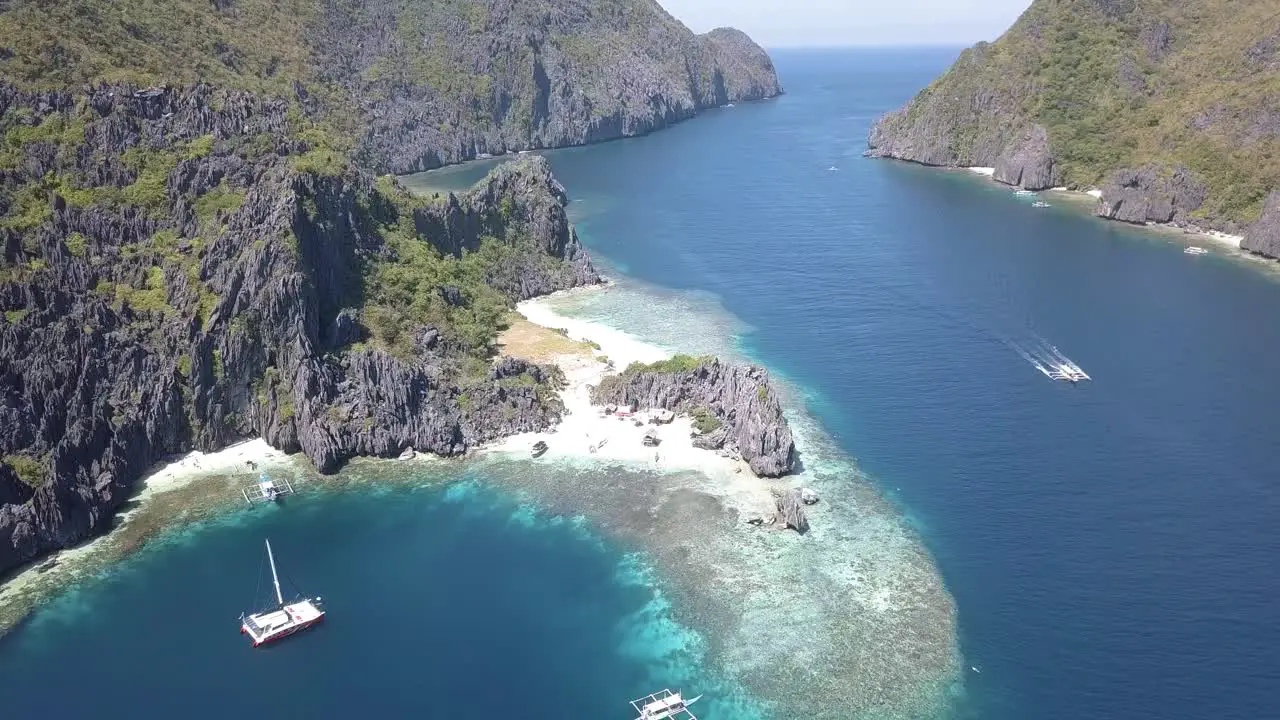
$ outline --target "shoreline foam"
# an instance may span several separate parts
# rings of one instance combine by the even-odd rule
[[[1209,240],[1216,244],[1244,252],[1241,247],[1243,236],[1230,234],[1219,231],[1200,228],[1196,226],[1181,226],[1170,223],[1155,223],[1149,222],[1142,225],[1123,223],[1136,228],[1146,228],[1155,230],[1180,233]],[[1071,190],[1065,187],[1054,187],[1047,191],[1076,198],[1087,197],[1096,200],[1102,199],[1102,190],[1098,188],[1091,188],[1087,190]],[[991,182],[1001,187],[1017,189],[994,180],[994,168],[980,167],[966,167],[970,172],[990,179]]]
[[[242,473],[247,483],[258,470],[278,469],[292,465],[294,459],[259,439],[241,442],[211,453],[194,451],[170,461],[158,463],[138,481],[134,494],[113,517],[111,530],[77,545],[57,551],[26,566],[0,581],[0,636],[6,632],[49,596],[91,574],[98,565],[111,562],[144,540],[154,528],[134,528],[137,518],[155,510],[170,497],[176,498],[203,480],[213,481]],[[181,520],[181,511],[171,513],[161,510],[161,525],[170,525]],[[216,482],[219,490],[229,490],[229,482]],[[246,462],[253,462],[257,469],[249,470]]]

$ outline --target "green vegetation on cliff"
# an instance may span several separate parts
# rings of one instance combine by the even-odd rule
[[[650,363],[632,362],[624,371],[624,375],[633,375],[646,372],[655,373],[673,373],[690,372],[705,364],[715,360],[715,356],[693,356],[685,354],[677,354],[670,358]]]
[[[1268,191],[1280,184],[1280,7],[1268,0],[1037,0],[999,41],[966,50],[951,69],[918,95],[903,113],[887,117],[872,137],[886,155],[935,164],[993,166],[1030,124],[1045,127],[1059,184],[1102,187],[1118,170],[1154,167],[1154,177],[1170,177],[1176,168],[1185,168],[1206,191],[1202,204],[1186,208],[1188,219],[1235,228],[1258,220]]]
[[[512,3],[499,0],[119,0],[15,0],[0,11],[0,78],[24,89],[66,89],[104,82],[146,86],[206,84],[285,100],[338,142],[308,143],[327,150],[304,157],[307,171],[332,171],[341,165],[333,151],[356,151],[356,161],[370,169],[403,173],[474,157],[477,153],[573,144],[639,133],[727,101],[769,97],[780,92],[769,58],[745,36],[724,31],[697,37],[652,0],[535,0]]]

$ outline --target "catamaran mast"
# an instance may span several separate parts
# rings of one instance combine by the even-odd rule
[[[273,578],[273,581],[279,605],[283,606],[284,604],[273,556],[269,540],[266,540],[266,545]]]

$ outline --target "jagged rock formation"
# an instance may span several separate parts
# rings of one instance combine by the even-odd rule
[[[1266,203],[1261,219],[1251,227],[1242,242],[1241,247],[1246,250],[1261,255],[1274,258],[1280,258],[1280,190],[1271,193]]]
[[[1020,141],[1016,138],[1007,146],[995,162],[993,176],[995,180],[1009,185],[1021,187],[1030,190],[1039,190],[1055,187],[1054,163],[1049,145],[1047,131],[1042,126],[1033,125],[1024,134]]]
[[[1280,86],[1276,85],[1277,32],[1274,3],[1264,0],[1143,0],[1037,0],[996,43],[981,43],[963,52],[952,68],[901,109],[880,119],[868,134],[868,154],[939,166],[991,166],[997,181],[1034,190],[1057,186],[1102,188],[1098,215],[1127,222],[1161,222],[1239,232],[1260,219],[1265,198],[1280,182]]]
[[[1117,172],[1103,188],[1097,213],[1102,217],[1137,224],[1148,223],[1192,222],[1191,214],[1203,204],[1207,191],[1203,184],[1186,168],[1177,168],[1170,174],[1164,174],[1159,167],[1149,166],[1136,171],[1126,170]]]
[[[20,83],[75,85],[123,76],[146,85],[210,83],[288,99],[312,120],[323,118],[332,133],[350,143],[359,164],[376,172],[407,173],[519,149],[561,147],[642,134],[687,118],[708,107],[775,96],[781,91],[769,56],[743,33],[725,28],[698,37],[651,0],[330,0],[282,4],[261,0],[174,0],[167,13],[132,7],[128,1],[103,4],[86,14],[71,0],[17,4],[0,13],[0,74]],[[194,36],[187,27],[205,29]]]
[[[678,356],[672,361],[647,366],[635,364],[619,375],[607,376],[592,392],[593,403],[664,409],[680,413],[711,416],[710,427],[695,441],[695,445],[709,449],[727,448],[738,452],[758,476],[776,477],[789,473],[794,467],[795,450],[789,426],[765,370],[754,366],[731,365],[712,358],[690,358]]]
[[[130,86],[97,86],[84,95],[1,91],[0,110],[8,128],[8,168],[0,171],[0,311],[0,501],[0,571],[102,530],[141,472],[164,455],[195,449],[209,450],[258,434],[285,451],[302,451],[324,472],[355,454],[393,456],[408,446],[449,456],[501,435],[547,427],[560,416],[551,371],[509,358],[494,366],[484,360],[506,307],[522,298],[599,280],[564,213],[565,196],[544,158],[530,157],[499,169],[472,192],[431,202],[413,198],[389,179],[378,181],[348,166],[341,156],[288,136],[285,103],[205,86],[144,92]]]
[[[772,523],[781,528],[791,528],[803,535],[809,530],[809,524],[801,490],[797,489],[791,489],[775,498],[776,512]]]

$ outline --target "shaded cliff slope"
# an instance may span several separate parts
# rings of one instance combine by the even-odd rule
[[[742,33],[725,28],[697,37],[652,0],[293,0],[172,0],[160,6],[128,1],[58,0],[40,3],[18,0],[0,5],[0,74],[25,87],[74,87],[87,82],[126,80],[141,85],[206,83],[289,99],[312,120],[323,118],[362,166],[378,172],[407,173],[472,158],[478,154],[572,145],[645,133],[726,102],[769,98],[781,92],[769,56]]]
[[[1261,218],[1268,195],[1280,185],[1280,7],[1268,0],[1037,0],[996,43],[982,43],[965,51],[950,69],[903,108],[880,119],[869,134],[869,154],[935,165],[996,167],[996,180],[1034,190],[1060,185],[1103,189],[1099,215],[1131,222],[1171,222],[1243,233]]]
[[[679,355],[669,360],[651,364],[633,364],[620,374],[605,377],[592,393],[592,402],[676,411],[693,415],[696,427],[704,432],[694,443],[706,449],[725,449],[740,454],[758,476],[776,477],[792,472],[795,460],[795,450],[791,432],[767,373],[762,367],[726,364],[712,357],[697,358]]]

